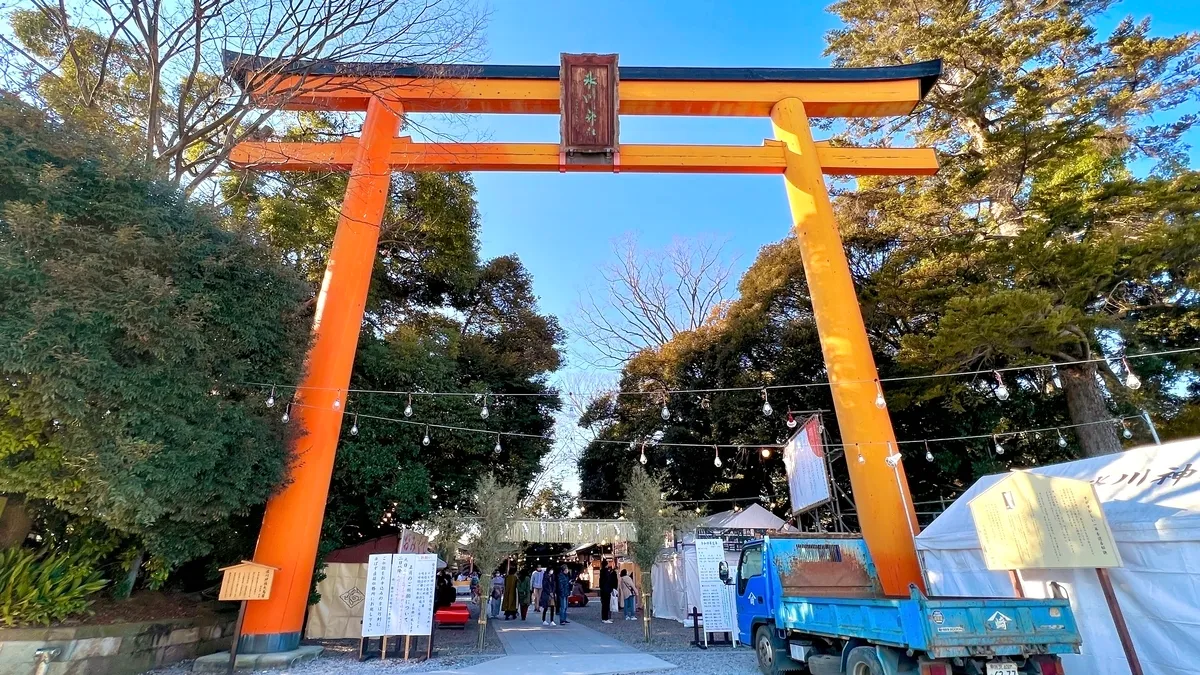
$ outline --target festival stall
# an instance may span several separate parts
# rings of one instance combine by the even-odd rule
[[[1108,570],[1145,675],[1200,675],[1200,642],[1195,639],[1200,619],[1200,438],[1139,448],[1116,454],[1031,469],[1030,473],[1092,482],[1117,546],[1122,566]],[[1007,572],[988,569],[968,504],[1006,476],[984,476],[916,538],[929,592],[934,595],[1012,597],[1017,593]],[[1019,572],[1019,582],[1027,597],[1051,597],[1055,581],[1069,596],[1083,639],[1082,654],[1062,658],[1066,673],[1129,673],[1129,669],[1095,569],[1026,569]]]

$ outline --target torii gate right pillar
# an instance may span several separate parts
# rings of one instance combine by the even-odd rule
[[[902,463],[892,469],[884,460],[897,445],[887,409],[875,406],[877,373],[850,270],[825,183],[803,102],[795,97],[779,101],[770,112],[776,138],[786,145],[785,183],[831,389],[862,533],[873,559],[886,595],[907,596],[909,583],[924,587],[912,537],[917,530],[916,517]],[[858,461],[859,450],[864,461]]]

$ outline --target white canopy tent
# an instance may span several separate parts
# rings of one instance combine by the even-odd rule
[[[1200,675],[1200,540],[1200,438],[1137,448],[1117,454],[1031,469],[1035,473],[1093,482],[1115,539],[1124,566],[1110,570],[1117,596],[1146,675]],[[1001,474],[983,477],[915,539],[931,595],[1013,597],[1015,592],[1007,572],[987,570],[967,503],[1000,480]],[[1049,597],[1051,581],[1060,583],[1068,593],[1083,638],[1082,655],[1063,657],[1064,667],[1067,673],[1122,674],[1130,672],[1097,578],[1093,569],[1021,570],[1023,588],[1028,597]]]
[[[691,621],[686,617],[693,607],[700,607],[700,584],[695,545],[695,532],[684,534],[681,542],[674,548],[662,550],[651,571],[654,615],[659,618],[674,619],[686,624]],[[702,519],[698,525],[699,530],[762,531],[795,531],[785,521],[756,503],[745,508],[726,511],[710,515]],[[726,549],[725,557],[731,571],[736,570],[740,555],[739,551]]]

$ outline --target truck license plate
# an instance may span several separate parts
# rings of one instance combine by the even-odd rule
[[[986,664],[986,675],[1019,675],[1016,663],[1009,663],[990,663]]]

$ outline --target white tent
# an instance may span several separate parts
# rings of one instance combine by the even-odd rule
[[[1094,484],[1111,528],[1124,566],[1110,570],[1114,586],[1145,675],[1200,675],[1200,537],[1200,438],[1162,445],[1136,448],[1121,453],[1032,469],[1033,473],[1085,480]],[[987,570],[967,503],[997,482],[1001,475],[983,477],[915,539],[931,595],[1012,597],[1015,593],[1007,572]],[[1052,580],[1066,587],[1083,638],[1082,655],[1064,657],[1064,668],[1068,673],[1123,674],[1130,672],[1094,570],[1088,569],[1023,570],[1020,574],[1025,592],[1029,597],[1049,597]]]
[[[656,617],[674,619],[686,624],[691,622],[687,615],[693,607],[700,607],[700,583],[696,554],[694,533],[687,533],[680,544],[674,549],[664,549],[652,568],[651,577],[653,588],[653,610]],[[700,529],[742,531],[752,530],[763,531],[795,531],[786,522],[758,504],[752,504],[746,508],[726,511],[710,515],[698,522]],[[725,557],[731,573],[736,571],[740,556],[740,551],[726,549]]]

